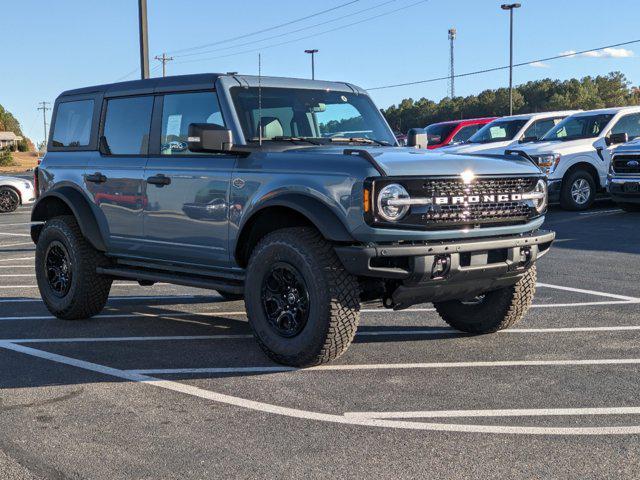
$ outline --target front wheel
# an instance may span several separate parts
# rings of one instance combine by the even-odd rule
[[[359,319],[359,286],[356,278],[345,271],[333,248],[315,229],[304,227],[281,229],[269,234],[261,240],[252,253],[247,269],[245,285],[245,302],[248,318],[258,342],[266,354],[276,362],[297,367],[312,366],[328,362],[340,356],[349,346],[355,335]]]
[[[443,320],[455,329],[468,333],[481,334],[491,333],[508,328],[522,319],[532,304],[536,286],[536,267],[532,266],[519,280],[515,285],[486,293],[472,299],[440,302],[434,304],[436,310]]]
[[[17,192],[13,189],[9,187],[0,187],[0,213],[9,213],[13,212],[17,209],[20,204],[20,198]]]
[[[576,170],[568,175],[563,182],[560,199],[561,207],[566,210],[577,211],[585,210],[591,207],[595,199],[596,191],[596,184],[592,175],[585,170]]]

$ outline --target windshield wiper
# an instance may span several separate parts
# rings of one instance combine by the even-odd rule
[[[276,136],[271,138],[268,140],[277,141],[302,142],[306,142],[315,145],[320,145],[322,144],[318,142],[310,139],[310,138],[301,137],[289,136]]]
[[[391,144],[388,142],[375,139],[371,139],[363,137],[353,137],[349,138],[345,137],[330,137],[329,139],[333,142],[357,143],[375,144],[382,146],[388,146]]]

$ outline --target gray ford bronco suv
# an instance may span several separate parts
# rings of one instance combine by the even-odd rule
[[[548,251],[555,233],[540,230],[547,205],[546,179],[538,168],[526,159],[429,153],[416,147],[418,135],[412,140],[413,148],[399,148],[388,125],[365,91],[348,83],[219,74],[199,74],[118,83],[66,91],[55,102],[48,152],[36,173],[38,198],[32,214],[35,245],[38,288],[47,307],[58,319],[87,319],[104,309],[113,279],[132,279],[143,285],[164,282],[216,290],[226,299],[244,299],[249,321],[258,342],[271,359],[292,366],[308,366],[330,361],[344,352],[356,334],[361,302],[381,301],[385,308],[399,309],[431,301],[442,318],[457,330],[480,334],[507,328],[523,317],[532,302],[535,288],[537,259]]]

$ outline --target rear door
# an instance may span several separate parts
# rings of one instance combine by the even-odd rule
[[[151,95],[106,99],[104,103],[99,139],[99,154],[90,158],[85,171],[85,188],[103,214],[107,224],[110,250],[116,253],[136,254],[141,251],[141,241],[143,237],[142,213],[146,200],[143,181],[143,174],[147,159],[150,129],[154,99]]]
[[[150,157],[144,174],[148,201],[144,213],[144,227],[146,250],[154,259],[202,264],[225,265],[229,263],[228,237],[229,197],[230,181],[237,155],[223,153],[217,154],[191,152],[188,148],[188,128],[191,123],[208,123],[224,125],[216,93],[212,90],[181,93],[167,93],[157,97],[153,131],[159,133],[157,142],[154,137],[153,153]]]

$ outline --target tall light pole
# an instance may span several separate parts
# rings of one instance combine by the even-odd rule
[[[315,55],[320,50],[314,49],[309,49],[304,52],[311,55],[311,60],[312,78],[314,81],[315,77]]]
[[[508,10],[510,14],[510,56],[509,79],[509,92],[510,114],[511,116],[513,113],[513,10],[521,7],[521,3],[514,3],[512,4],[502,4],[501,7],[504,10]]]
[[[454,27],[448,30],[448,38],[450,42],[450,97],[453,99],[455,95],[455,88],[454,81],[455,77],[454,68],[454,41],[457,35],[457,31]]]
[[[145,79],[149,78],[149,64],[148,41],[147,5],[146,0],[138,0],[139,14],[139,37],[141,74],[141,78]]]

